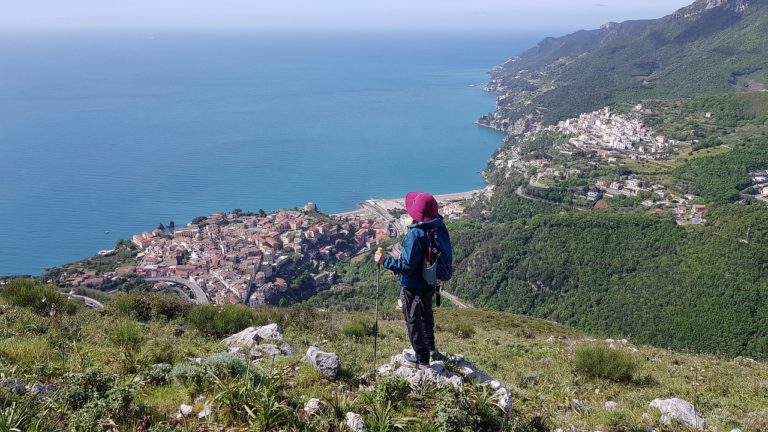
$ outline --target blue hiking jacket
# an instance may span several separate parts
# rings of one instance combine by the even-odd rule
[[[409,291],[418,292],[431,287],[427,284],[422,275],[422,269],[426,252],[428,247],[428,231],[434,228],[448,232],[441,217],[429,222],[421,222],[410,225],[403,241],[403,250],[400,258],[389,257],[384,261],[383,266],[395,273],[400,275],[400,285]]]

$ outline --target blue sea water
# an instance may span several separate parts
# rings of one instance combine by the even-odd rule
[[[538,35],[443,35],[275,34],[15,33],[0,35],[0,274],[37,274],[45,268],[89,256],[123,238],[170,220],[183,225],[196,216],[237,208],[251,210],[296,207],[312,200],[325,212],[349,210],[368,197],[400,197],[410,190],[426,190],[438,194],[482,187],[480,172],[502,138],[499,133],[473,125],[475,118],[494,109],[494,97],[481,91],[489,69],[531,45]]]

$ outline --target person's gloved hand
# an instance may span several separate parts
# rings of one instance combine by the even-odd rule
[[[378,251],[374,254],[374,261],[379,265],[383,264],[383,263],[385,259],[384,253],[380,250],[376,250]]]

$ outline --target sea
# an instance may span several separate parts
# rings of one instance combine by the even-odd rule
[[[495,96],[482,92],[490,69],[538,42],[543,34],[334,34],[108,31],[102,32],[17,32],[0,34],[0,275],[39,274],[46,268],[88,257],[138,233],[172,221],[183,226],[194,217],[237,208],[252,211],[299,207],[310,201],[326,214],[355,209],[358,203],[372,197],[398,197],[413,189],[439,194],[482,188],[481,171],[502,140],[502,134],[473,124],[479,116],[494,110]]]

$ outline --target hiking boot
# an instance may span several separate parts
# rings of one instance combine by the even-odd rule
[[[431,361],[447,361],[449,357],[447,357],[439,351],[437,350],[433,350],[431,351],[430,352],[430,357]]]
[[[403,365],[405,365],[413,368],[419,370],[421,370],[430,369],[430,364],[420,363],[412,359],[404,356],[403,361]]]

